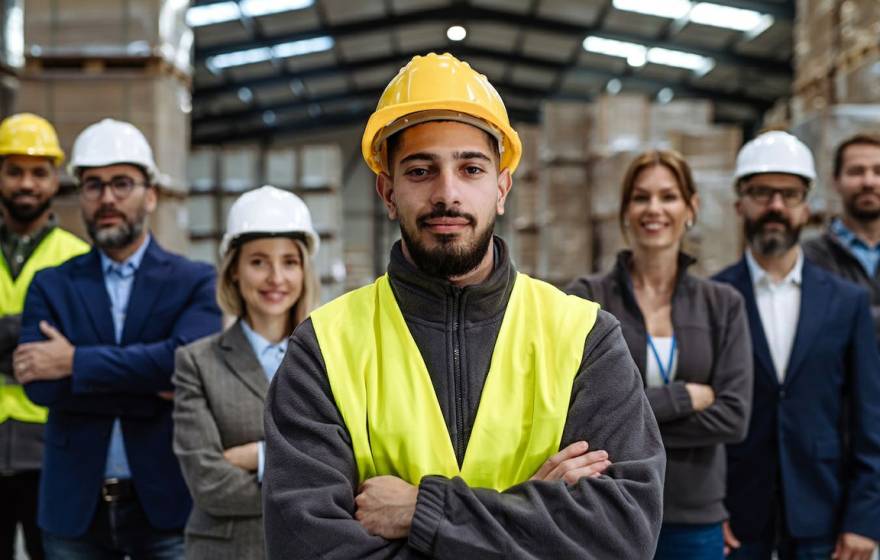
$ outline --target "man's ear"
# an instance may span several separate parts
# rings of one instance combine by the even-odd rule
[[[512,187],[512,177],[509,168],[505,168],[498,176],[498,182],[497,186],[498,190],[498,198],[496,204],[496,211],[498,215],[503,215],[505,211],[505,205],[506,199]]]
[[[389,219],[393,220],[397,218],[397,211],[396,204],[394,200],[394,188],[393,181],[389,175],[383,172],[376,176],[376,191],[386,208]]]

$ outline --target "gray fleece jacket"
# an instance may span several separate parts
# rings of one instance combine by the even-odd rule
[[[730,286],[692,276],[685,271],[696,261],[684,254],[679,254],[679,274],[671,304],[672,321],[678,345],[677,370],[673,380],[667,385],[646,388],[646,393],[659,425],[668,456],[664,492],[664,523],[700,524],[717,523],[729,518],[724,503],[726,492],[726,465],[725,444],[738,443],[746,437],[751,409],[753,386],[753,364],[751,358],[751,341],[743,298]],[[607,275],[579,278],[566,289],[570,293],[595,301],[620,320],[623,334],[637,366],[643,374],[647,368],[647,333],[644,318],[634,295],[630,274],[631,252],[625,251],[619,254],[616,266]],[[698,412],[693,409],[686,383],[709,384],[715,393],[715,401],[708,409]]]
[[[513,558],[648,559],[653,556],[660,527],[665,456],[659,432],[617,321],[602,311],[587,339],[582,363],[574,384],[561,446],[585,439],[593,450],[606,449],[613,464],[600,478],[585,478],[570,486],[560,481],[528,481],[501,492],[468,486],[461,478],[423,477],[409,539],[392,541],[368,534],[354,518],[358,478],[349,435],[334,401],[313,327],[307,320],[294,332],[285,358],[270,387],[265,411],[266,459],[263,494],[268,558],[392,558],[509,559]],[[392,251],[388,273],[395,297],[428,369],[460,465],[467,446],[496,339],[516,275],[503,241],[495,239],[496,267],[487,282],[462,289],[421,272],[406,261],[398,243]]]

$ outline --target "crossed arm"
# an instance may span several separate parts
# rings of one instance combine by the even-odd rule
[[[616,322],[604,313],[587,342],[586,357],[576,381],[563,440],[564,451],[539,470],[533,479],[502,492],[469,486],[460,478],[424,477],[417,488],[392,477],[378,477],[360,484],[347,430],[334,403],[312,326],[307,322],[296,331],[289,352],[271,387],[266,410],[267,466],[264,482],[264,517],[269,558],[322,557],[326,558],[501,557],[538,558],[554,554],[564,557],[646,557],[653,553],[660,522],[665,458],[655,422]],[[592,450],[585,455],[582,441],[588,441]]]

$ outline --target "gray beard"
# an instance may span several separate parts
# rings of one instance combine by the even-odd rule
[[[118,249],[126,247],[130,245],[141,235],[144,230],[146,221],[146,211],[141,208],[135,220],[130,221],[126,218],[122,224],[109,228],[97,229],[94,221],[87,221],[87,230],[90,237],[98,248],[105,249]]]

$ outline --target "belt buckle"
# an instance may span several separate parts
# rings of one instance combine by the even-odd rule
[[[110,489],[116,487],[119,483],[121,479],[114,478],[110,478],[105,480],[101,488],[101,494],[103,501],[110,503],[118,500],[120,496],[111,492]]]

